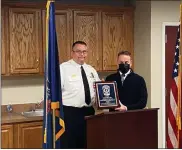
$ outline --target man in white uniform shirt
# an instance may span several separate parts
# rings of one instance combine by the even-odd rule
[[[85,116],[94,115],[95,111],[93,107],[91,106],[95,103],[95,99],[94,82],[96,81],[100,81],[100,80],[96,71],[92,66],[85,64],[85,60],[88,54],[87,46],[85,42],[81,41],[78,41],[72,44],[72,59],[68,61],[61,64],[60,66],[61,78],[62,96],[65,126],[65,133],[63,134],[62,147],[63,148],[86,148],[86,122],[84,118]]]

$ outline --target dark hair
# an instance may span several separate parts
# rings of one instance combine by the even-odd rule
[[[121,50],[118,54],[118,58],[120,55],[126,55],[131,57],[131,53],[129,51],[125,50],[122,51]]]
[[[73,43],[72,48],[77,44],[79,44],[87,46],[87,44],[83,41],[77,41]]]

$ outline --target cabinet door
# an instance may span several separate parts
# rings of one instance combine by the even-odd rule
[[[12,148],[13,148],[13,125],[2,125],[1,128],[1,148],[5,149]]]
[[[40,59],[42,48],[42,40],[41,36],[42,32],[41,27],[41,12],[39,9],[21,8],[10,8],[9,11],[9,24],[10,52],[10,73],[12,74],[31,73],[39,73],[40,67]]]
[[[43,136],[43,122],[30,122],[32,123],[27,123],[17,124],[17,134],[16,134],[18,138],[16,139],[19,141],[15,141],[18,143],[18,148],[30,149],[37,148],[37,149],[42,148]]]
[[[8,43],[7,37],[8,31],[8,22],[7,24],[8,19],[8,15],[7,10],[6,8],[2,8],[1,11],[1,74],[4,75],[7,73],[8,69],[9,69],[8,64],[9,63],[7,57],[8,48],[7,50]]]
[[[122,11],[124,12],[103,12],[102,14],[102,18],[103,40],[102,47],[103,45],[103,70],[116,70],[117,68],[117,55],[119,51],[123,50],[127,50],[131,52],[132,54],[132,59],[133,57],[133,25],[132,12]]]
[[[56,10],[55,13],[55,19],[56,29],[57,39],[59,55],[59,62],[61,63],[67,61],[71,58],[71,47],[73,40],[73,35],[72,30],[73,32],[72,23],[72,15],[71,11],[67,10]],[[46,42],[46,11],[43,11],[43,39],[44,37],[43,43],[43,47],[44,59],[45,61]]]
[[[92,66],[97,70],[102,70],[102,50],[100,46],[101,40],[101,27],[100,18],[100,14],[99,12],[89,11],[74,11],[74,41],[80,40],[86,42],[88,46],[88,56],[86,60],[87,63]]]

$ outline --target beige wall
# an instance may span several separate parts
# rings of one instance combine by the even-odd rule
[[[3,77],[2,80],[1,85],[2,83],[2,105],[11,103],[12,104],[31,103],[35,103],[41,101],[41,100],[43,97],[44,90],[43,85],[44,81],[43,77]]]
[[[136,3],[136,7],[135,30],[135,71],[144,76],[147,83],[147,87],[149,91],[149,101],[148,105],[149,105],[153,108],[160,108],[158,115],[158,134],[159,148],[163,148],[163,133],[162,120],[164,116],[162,116],[162,60],[162,26],[163,22],[179,22],[180,11],[179,6],[180,8],[180,1],[158,1],[144,2],[140,1]],[[141,14],[140,11],[146,11],[146,13]],[[151,2],[151,15],[149,11],[150,6]],[[146,6],[145,9],[141,7]],[[140,20],[139,18],[140,15]],[[151,25],[150,23],[151,20]]]
[[[144,77],[144,78],[146,82],[148,93],[148,101],[147,106],[150,107],[151,105],[151,62],[151,2],[149,1],[137,1],[136,4],[135,14],[134,27],[134,71]],[[146,56],[144,57],[141,56]]]

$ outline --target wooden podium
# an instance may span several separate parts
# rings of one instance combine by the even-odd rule
[[[149,109],[133,110],[125,112],[107,112],[100,114],[94,116],[86,117],[87,127],[87,148],[92,149],[115,149],[120,148],[118,149],[124,148],[129,149],[127,148],[134,149],[157,149],[158,147],[158,108],[152,108],[154,109]]]

